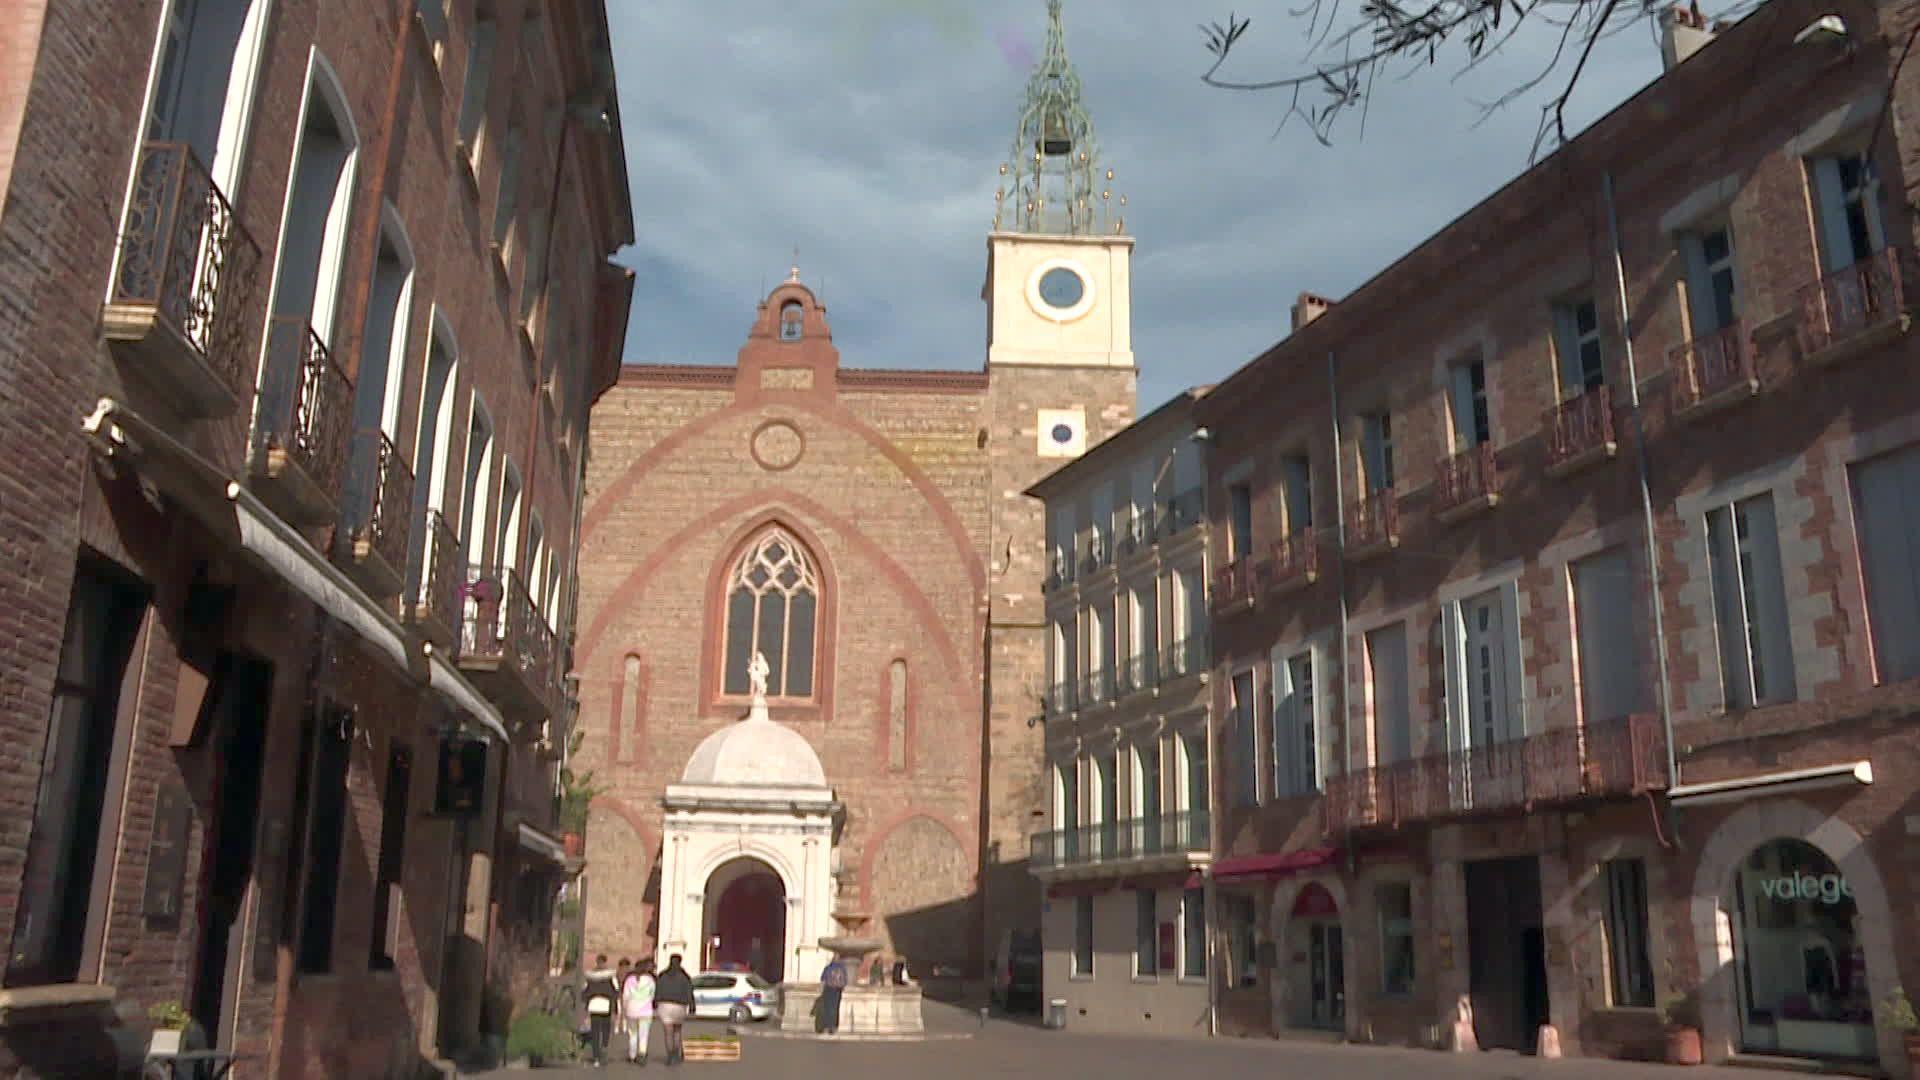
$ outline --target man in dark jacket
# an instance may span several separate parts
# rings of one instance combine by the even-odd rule
[[[666,1039],[666,1065],[676,1065],[684,1058],[684,1024],[692,1009],[694,998],[692,979],[684,969],[682,956],[676,953],[670,956],[667,968],[656,979],[654,1002],[654,1015],[661,1025]]]
[[[596,958],[595,968],[587,973],[584,997],[590,1022],[592,1055],[596,1066],[604,1067],[606,1050],[609,1040],[614,1016],[618,1007],[619,991],[614,972],[607,967],[607,957],[603,953]]]
[[[839,1026],[842,995],[849,981],[847,965],[837,957],[827,964],[820,977],[821,989],[816,1008],[815,1023],[816,1033],[837,1034]]]

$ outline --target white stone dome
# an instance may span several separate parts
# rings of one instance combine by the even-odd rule
[[[792,729],[769,719],[760,705],[747,718],[712,733],[701,742],[688,761],[682,776],[682,783],[704,785],[806,787],[825,788],[827,784],[820,759],[805,737]]]

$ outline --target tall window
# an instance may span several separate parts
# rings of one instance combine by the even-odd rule
[[[1365,638],[1372,702],[1376,765],[1386,765],[1412,758],[1412,741],[1406,623],[1395,623],[1368,633]]]
[[[1881,684],[1920,676],[1920,447],[1910,447],[1855,466],[1853,478],[1857,508],[1861,566],[1864,577],[1876,675]]]
[[[1181,796],[1181,810],[1191,815],[1206,816],[1210,811],[1210,785],[1206,736],[1204,732],[1182,733],[1179,738],[1184,772]]]
[[[1560,396],[1565,401],[1604,385],[1601,340],[1595,301],[1589,296],[1563,301],[1553,307],[1555,346],[1559,367]]]
[[[11,944],[6,960],[4,986],[71,982],[79,975],[121,681],[145,606],[145,596],[83,563],[73,584],[49,718]]]
[[[1763,495],[1716,508],[1706,515],[1716,619],[1720,644],[1724,699],[1729,708],[1745,708],[1791,700],[1797,695],[1775,515],[1771,495]]]
[[[1251,670],[1233,674],[1230,690],[1231,697],[1228,723],[1230,727],[1223,742],[1231,756],[1228,763],[1232,786],[1230,801],[1232,805],[1241,806],[1256,804],[1258,796],[1255,727],[1254,676]]]
[[[173,0],[167,11],[147,133],[150,139],[186,142],[204,167],[213,168],[216,181],[225,180],[215,162],[224,136],[232,140],[237,119],[229,102],[241,108],[250,88],[245,64],[236,72],[236,62],[250,7],[249,0]]]
[[[1451,372],[1452,394],[1452,413],[1454,425],[1454,449],[1458,452],[1490,442],[1490,419],[1484,361],[1477,355],[1454,365]]]
[[[1367,493],[1372,494],[1391,490],[1394,484],[1393,432],[1390,412],[1383,410],[1362,416],[1362,441],[1361,450],[1363,481]]]
[[[1317,790],[1315,676],[1312,651],[1304,651],[1276,660],[1274,667],[1275,688],[1272,724],[1274,786],[1276,797],[1305,795]]]
[[[1648,910],[1645,865],[1640,858],[1608,860],[1604,865],[1603,879],[1607,892],[1605,938],[1609,970],[1609,987],[1612,1005],[1647,1007],[1654,1004],[1653,982],[1647,946]]]
[[[1525,731],[1519,664],[1519,635],[1516,585],[1509,584],[1443,607],[1450,746],[1487,746],[1522,737]]]
[[[1415,969],[1415,948],[1410,885],[1404,882],[1382,883],[1376,892],[1382,951],[1382,992],[1390,994],[1410,994],[1414,991]]]
[[[1589,723],[1618,719],[1634,711],[1639,702],[1638,643],[1632,612],[1633,578],[1625,549],[1614,549],[1571,564],[1582,717]]]
[[[1136,889],[1135,893],[1136,921],[1134,954],[1135,974],[1139,976],[1153,977],[1158,975],[1157,952],[1157,916],[1156,893],[1154,889]]]
[[[496,23],[491,18],[482,18],[473,25],[469,46],[457,127],[458,138],[470,161],[477,160],[479,138],[484,125],[497,28]]]
[[[1245,558],[1252,552],[1253,540],[1251,490],[1248,483],[1241,481],[1228,486],[1229,508],[1229,540],[1230,544],[1229,557],[1236,560]]]
[[[1075,897],[1074,916],[1074,949],[1072,957],[1072,975],[1090,978],[1094,973],[1094,952],[1093,897],[1089,895]]]
[[[1699,228],[1681,237],[1686,262],[1693,335],[1699,338],[1730,327],[1738,317],[1736,272],[1730,228],[1723,223]]]
[[[1312,526],[1311,466],[1309,457],[1304,454],[1293,454],[1282,458],[1283,505],[1285,513],[1285,532],[1290,536]]]
[[[1204,893],[1203,888],[1187,888],[1182,895],[1182,918],[1183,948],[1181,976],[1185,978],[1204,978],[1207,970],[1207,927],[1205,914]]]
[[[1866,259],[1886,245],[1880,209],[1879,183],[1873,178],[1865,156],[1857,152],[1813,159],[1809,163],[1821,236],[1824,268],[1829,272],[1841,270]]]
[[[775,526],[756,536],[736,563],[728,579],[724,693],[741,696],[750,692],[748,666],[756,650],[767,659],[769,697],[811,698],[814,685],[816,619],[820,589],[815,568],[800,544],[786,531]]]

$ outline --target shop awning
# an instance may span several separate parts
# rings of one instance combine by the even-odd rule
[[[1756,797],[1837,786],[1870,785],[1874,780],[1871,761],[1864,760],[1702,783],[1676,785],[1668,790],[1669,802],[1676,806],[1703,805],[1736,801]]]
[[[429,686],[456,707],[470,715],[504,744],[511,742],[503,719],[498,712],[447,660],[437,653],[430,653],[428,666]]]
[[[1213,864],[1212,876],[1219,883],[1249,882],[1275,879],[1332,864],[1341,856],[1341,849],[1334,847],[1319,847],[1282,853],[1268,853],[1226,858]]]
[[[562,844],[542,831],[524,822],[520,822],[516,831],[516,838],[520,846],[535,854],[540,855],[557,866],[564,868],[568,865],[567,854]]]

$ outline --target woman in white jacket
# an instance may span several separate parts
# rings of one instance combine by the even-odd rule
[[[630,1063],[646,1064],[649,1036],[653,1018],[655,989],[652,960],[643,960],[629,973],[621,989],[621,1003],[629,1044],[628,1059]]]

